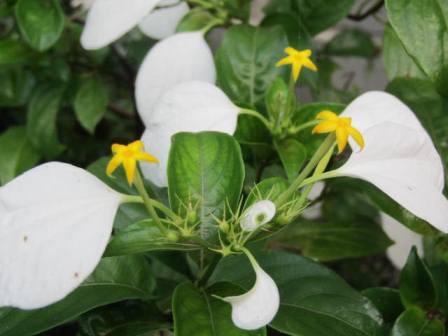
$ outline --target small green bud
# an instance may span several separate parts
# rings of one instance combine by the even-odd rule
[[[195,224],[197,222],[198,218],[196,211],[192,210],[190,210],[187,215],[187,220],[189,224]]]
[[[277,77],[268,90],[265,97],[265,101],[269,116],[274,121],[274,125],[278,126],[282,123],[289,121],[292,113],[295,107],[296,99],[295,94],[291,90],[289,86],[284,82],[282,78]]]
[[[169,230],[168,232],[167,230],[166,236],[167,240],[175,242],[176,241],[178,241],[179,237],[178,233],[174,231]]]
[[[219,230],[224,233],[227,233],[229,230],[229,223],[224,219],[225,220],[220,221],[218,227],[219,225]]]

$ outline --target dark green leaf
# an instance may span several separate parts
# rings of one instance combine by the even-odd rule
[[[376,307],[381,313],[385,322],[394,322],[399,315],[405,310],[401,302],[399,291],[395,289],[383,287],[376,287],[374,288],[370,288],[363,291],[362,294],[368,298]]]
[[[55,157],[61,153],[65,147],[59,143],[56,127],[57,117],[60,108],[62,97],[66,88],[58,84],[48,84],[39,86],[33,95],[28,107],[27,118],[27,129],[28,137],[36,148],[45,156],[50,159]]]
[[[238,203],[244,180],[244,166],[239,145],[231,136],[222,133],[212,132],[204,132],[200,133],[179,133],[173,136],[168,165],[168,179],[170,204],[174,210],[182,213],[189,204],[196,208],[201,223],[200,232],[203,239],[213,236],[217,229],[216,223],[213,217],[221,218],[224,210],[228,205],[234,211]]]
[[[437,302],[437,295],[434,280],[427,267],[424,262],[418,256],[416,248],[414,246],[410,253],[400,276],[400,282],[399,286],[401,299],[406,308],[410,308],[416,306],[424,309],[433,308]]]
[[[58,0],[18,0],[16,7],[16,16],[19,27],[26,42],[33,48],[40,51],[43,51],[48,49],[56,43],[61,35],[64,28],[65,19],[64,14]]]
[[[323,50],[327,55],[336,56],[355,56],[359,57],[370,58],[374,57],[376,52],[376,48],[373,42],[372,37],[370,34],[362,30],[355,28],[351,28],[342,31],[337,34],[330,42],[326,44]]]
[[[161,233],[157,225],[151,220],[145,220],[130,225],[117,233],[108,244],[105,254],[107,256],[117,256],[121,255],[142,253],[157,250],[174,250],[189,251],[198,249],[198,246],[187,242],[173,241],[168,240],[165,235]]]
[[[407,53],[393,28],[387,24],[384,34],[383,56],[385,68],[388,76],[391,80],[397,77],[403,77],[426,78],[426,76],[414,61]]]
[[[373,255],[384,252],[393,243],[384,232],[379,223],[367,217],[359,216],[351,221],[326,220],[301,220],[290,225],[276,239],[281,243],[294,248],[299,248],[304,255],[319,261],[329,261],[347,258],[352,258]]]
[[[30,72],[26,71],[22,71],[22,69],[6,69],[0,72],[0,106],[10,107],[14,107],[24,105],[30,97],[33,88],[35,83],[34,77]]]
[[[69,321],[83,313],[99,306],[128,299],[147,299],[150,295],[154,286],[154,279],[146,260],[142,257],[129,257],[107,258],[102,260],[95,271],[83,284],[61,301],[48,307],[29,311],[23,311],[16,309],[4,308],[0,309],[0,336],[26,336],[33,335]]]
[[[350,287],[337,275],[325,267],[300,256],[283,252],[255,253],[257,260],[261,266],[274,280],[279,288],[281,304],[279,311],[271,326],[276,329],[289,335],[312,336],[371,336],[378,335],[382,321],[379,313],[369,301]],[[210,282],[225,281],[239,285],[248,290],[253,285],[254,275],[246,257],[239,255],[227,257],[219,264]]]
[[[31,168],[38,163],[40,157],[31,144],[27,137],[26,130],[24,127],[12,127],[0,135],[0,186],[8,182],[18,175]]]
[[[390,335],[393,336],[445,336],[445,328],[443,322],[438,319],[432,319],[428,318],[426,312],[415,307],[413,307],[405,311],[398,319],[394,325]]]
[[[19,41],[8,39],[4,39],[0,41],[0,66],[10,65],[23,63],[29,61],[30,57],[32,54],[30,50],[26,45]]]
[[[275,78],[282,73],[285,73],[285,69],[276,68],[275,64],[284,56],[283,50],[288,44],[287,38],[285,33],[281,27],[257,28],[245,25],[239,25],[231,28],[227,31],[220,46],[217,51],[216,56],[216,62],[218,77],[218,84],[234,102],[241,104],[248,104],[254,107],[263,97],[268,87]]]
[[[437,85],[442,92],[448,93],[447,87],[448,79],[448,54],[446,46],[448,45],[448,16],[444,16],[444,10],[446,14],[448,4],[443,0],[429,0],[425,1],[417,0],[387,0],[386,5],[390,22],[402,43],[406,51],[419,65],[423,70]]]
[[[311,35],[315,35],[329,28],[344,18],[349,12],[355,1],[356,0],[334,0],[329,2],[328,0],[294,0],[293,3],[297,13],[307,28]]]
[[[307,158],[307,151],[305,146],[301,143],[296,140],[292,139],[287,139],[279,141],[275,141],[275,146],[282,162],[284,168],[289,180],[293,180],[298,174],[301,168],[305,162]]]
[[[245,331],[236,327],[231,320],[231,308],[229,304],[211,296],[209,293],[202,289],[197,288],[191,284],[187,283],[183,283],[176,288],[174,295],[172,304],[174,319],[174,328],[176,336],[244,336],[254,335],[261,336],[266,334],[265,330],[255,331]],[[211,291],[214,295],[216,292]]]
[[[107,90],[102,81],[97,77],[93,76],[84,79],[76,94],[74,102],[74,107],[77,118],[80,123],[85,129],[91,133],[94,133],[94,130],[99,121],[103,118],[108,102],[108,95]]]

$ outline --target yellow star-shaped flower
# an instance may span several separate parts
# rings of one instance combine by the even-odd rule
[[[344,150],[347,144],[349,136],[351,136],[359,146],[362,150],[364,147],[364,140],[362,134],[355,128],[351,126],[352,119],[347,117],[340,117],[335,113],[331,111],[326,110],[319,113],[315,118],[319,120],[323,120],[319,124],[315,126],[312,132],[315,133],[326,133],[335,132],[339,151],[340,154]]]
[[[318,70],[316,66],[310,58],[312,54],[312,51],[308,49],[301,51],[295,49],[291,47],[287,47],[284,51],[288,56],[279,61],[276,65],[278,67],[285,65],[292,64],[292,73],[294,81],[297,82],[298,79],[303,66],[313,71],[317,71]]]
[[[113,144],[111,148],[114,155],[108,164],[106,171],[107,175],[111,176],[120,164],[123,164],[124,169],[126,174],[127,180],[130,185],[134,182],[137,164],[137,161],[145,161],[151,163],[159,163],[158,159],[148,153],[144,152],[144,145],[142,141],[138,140],[131,143],[127,145]]]

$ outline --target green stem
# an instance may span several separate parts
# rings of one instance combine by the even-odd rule
[[[300,186],[300,188],[301,188],[310,184],[314,184],[314,183],[319,181],[336,177],[340,176],[339,175],[337,172],[337,170],[335,170],[327,172],[310,177],[304,180]]]
[[[289,129],[289,133],[290,135],[299,133],[301,131],[304,129],[315,126],[321,122],[323,121],[319,120],[313,120],[300,125],[301,126],[292,127]]]
[[[245,254],[248,258],[253,268],[255,269],[260,267],[258,263],[252,254],[247,248],[243,247],[241,247],[241,251],[245,253]]]
[[[281,207],[300,187],[302,183],[318,164],[321,160],[333,146],[335,142],[335,136],[332,132],[324,141],[318,149],[314,154],[308,163],[298,176],[286,191],[283,192],[276,201],[276,205],[277,209]]]
[[[181,220],[181,217],[180,217],[176,214],[169,208],[162,203],[157,201],[153,199],[150,199],[151,204],[157,209],[158,209],[173,220],[178,221],[176,220]],[[137,203],[144,204],[143,198],[141,196],[137,195],[124,195],[123,198],[123,203]]]
[[[241,109],[239,113],[239,115],[249,115],[254,117],[258,119],[270,130],[271,130],[273,126],[272,125],[263,115],[256,111],[248,109]]]
[[[221,255],[219,254],[214,254],[210,263],[205,269],[201,276],[199,277],[198,282],[198,286],[202,286],[206,284],[209,279],[214,272],[218,263],[221,259]]]
[[[221,25],[225,23],[225,20],[218,18],[215,19],[211,21],[203,28],[200,30],[205,34],[206,34],[213,28],[219,25]]]
[[[151,199],[148,194],[146,190],[141,176],[137,166],[134,182],[134,184],[136,188],[143,200],[143,203],[149,214],[155,222],[159,228],[159,229],[162,233],[166,235],[167,233],[167,229],[162,223],[154,207]]]

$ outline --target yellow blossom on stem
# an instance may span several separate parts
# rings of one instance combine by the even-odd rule
[[[127,180],[130,185],[133,183],[135,178],[137,165],[137,161],[145,161],[151,163],[159,163],[158,159],[148,153],[144,152],[144,145],[142,141],[138,140],[127,145],[113,144],[111,148],[114,155],[108,164],[106,171],[107,175],[111,176],[112,173],[116,170],[118,166],[122,164],[124,168],[126,174]]]
[[[297,82],[298,78],[299,78],[302,67],[305,67],[313,71],[317,71],[317,67],[310,58],[312,54],[312,51],[308,49],[301,51],[295,49],[291,47],[287,47],[284,51],[288,56],[279,61],[276,65],[278,67],[291,64],[292,66],[292,75],[295,82]]]
[[[323,120],[319,124],[315,126],[312,132],[321,134],[322,133],[326,133],[335,132],[339,153],[341,153],[345,148],[347,144],[349,136],[351,136],[359,146],[362,150],[364,147],[364,140],[362,134],[355,128],[351,126],[352,119],[347,117],[340,117],[335,113],[331,111],[326,110],[319,113],[315,118],[319,120]]]

